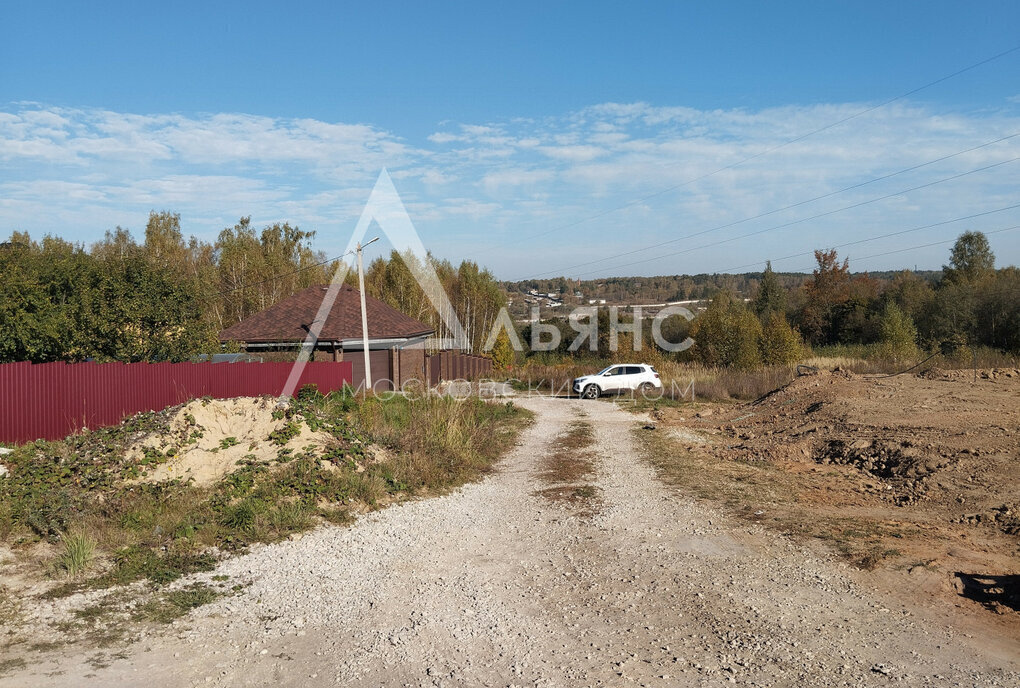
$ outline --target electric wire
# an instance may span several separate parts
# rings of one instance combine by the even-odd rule
[[[519,241],[525,241],[568,229],[611,214],[666,194],[771,153],[838,126],[951,79],[1020,50],[1020,44],[929,82],[818,128],[784,141],[776,145],[707,173],[653,193],[627,202],[623,204],[547,230],[517,239]]]
[[[1002,161],[970,170],[913,187],[845,206],[832,210],[765,228],[760,230],[681,250],[648,258],[612,266],[613,269],[623,268],[677,256],[699,250],[732,242],[810,221],[860,207],[915,191],[933,186],[991,169],[1020,160],[1019,156]],[[576,277],[603,272],[605,268],[578,273]],[[684,239],[703,234],[710,230],[706,230],[682,237]]]
[[[602,258],[536,274],[532,278],[536,279],[548,275],[563,274],[572,269],[593,265],[626,256],[633,255],[665,246],[687,239],[728,228],[827,198],[877,182],[881,181],[987,147],[1020,136],[1020,131],[959,151],[848,186],[817,196],[737,220],[679,237]]]

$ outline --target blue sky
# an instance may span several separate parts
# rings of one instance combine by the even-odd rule
[[[810,249],[844,245],[855,269],[938,268],[949,247],[911,248],[950,239],[966,229],[986,230],[1002,265],[1020,260],[1020,210],[1019,137],[991,143],[1020,131],[1020,50],[872,111],[875,105],[1019,45],[1020,6],[1017,2],[779,3],[338,3],[104,3],[100,5],[36,2],[8,6],[0,33],[0,235],[19,230],[91,242],[117,224],[141,232],[149,209],[180,211],[185,231],[208,240],[246,214],[257,226],[285,220],[318,232],[317,249],[341,252],[379,170],[387,166],[427,246],[443,258],[473,258],[507,279],[552,275],[667,274],[753,268],[770,258],[789,271],[810,268]],[[793,143],[786,142],[850,117],[848,121]]]

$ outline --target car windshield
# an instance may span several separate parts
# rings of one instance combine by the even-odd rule
[[[598,372],[597,375],[603,375],[616,366],[608,366],[608,367]]]

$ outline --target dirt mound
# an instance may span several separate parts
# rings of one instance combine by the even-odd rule
[[[999,507],[1017,501],[1019,487],[1015,483],[1015,459],[1020,453],[1020,439],[1016,433],[1020,420],[1020,371],[1013,369],[978,370],[975,384],[973,371],[943,371],[936,377],[930,372],[915,376],[858,376],[839,370],[805,375],[748,407],[740,407],[715,421],[720,430],[742,441],[729,451],[772,461],[813,461],[819,464],[848,466],[877,481],[878,492],[888,501],[901,506],[922,500],[952,512],[984,513],[988,517],[977,522],[1004,523],[993,516]]]
[[[969,368],[946,370],[934,367],[919,374],[918,376],[928,380],[965,381],[981,380],[1006,381],[1020,379],[1020,368],[1001,368],[981,369],[975,370]]]
[[[940,587],[953,572],[966,571],[996,576],[1020,574],[1020,484],[1017,480],[1017,461],[1020,456],[1020,369],[996,368],[974,371],[929,370],[917,375],[854,375],[838,370],[809,372],[756,401],[683,418],[679,409],[671,409],[661,424],[674,435],[699,434],[709,443],[682,442],[685,451],[710,455],[712,461],[749,468],[731,471],[749,473],[757,466],[789,495],[780,498],[775,487],[749,498],[740,490],[737,507],[774,515],[777,526],[795,532],[814,533],[848,552],[860,543],[907,571],[939,571]],[[725,466],[708,462],[712,469],[727,475]]]
[[[287,419],[276,407],[277,400],[271,397],[197,400],[168,410],[165,424],[128,448],[126,457],[139,467],[136,481],[155,482],[176,478],[185,479],[192,478],[198,486],[213,484],[242,464],[267,462],[302,451],[323,450],[333,439],[326,433],[313,431],[298,419]]]

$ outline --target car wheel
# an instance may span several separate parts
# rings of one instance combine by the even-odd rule
[[[640,392],[644,395],[651,393],[655,388],[653,384],[649,382],[645,382],[640,385]]]
[[[596,384],[589,384],[583,389],[582,393],[582,397],[588,399],[597,399],[600,395],[600,391]]]

